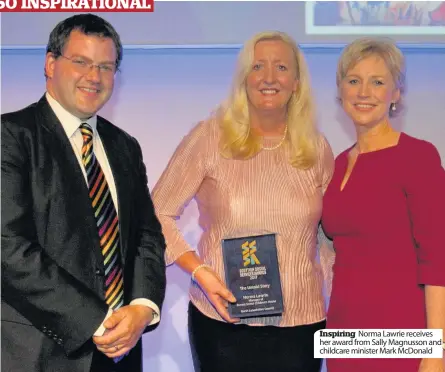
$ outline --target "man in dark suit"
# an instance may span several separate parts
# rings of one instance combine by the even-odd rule
[[[141,334],[155,328],[159,321],[166,285],[164,256],[165,242],[149,195],[146,172],[139,144],[134,138],[96,114],[112,95],[115,74],[122,60],[122,47],[119,36],[111,25],[100,17],[90,14],[80,14],[60,22],[51,33],[47,49],[45,68],[47,91],[39,101],[19,111],[1,115],[2,153],[2,214],[2,291],[1,330],[2,370],[14,372],[85,372],[142,371]]]

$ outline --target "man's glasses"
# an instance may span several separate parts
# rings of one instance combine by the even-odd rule
[[[71,62],[74,66],[76,70],[82,73],[87,74],[91,71],[92,68],[97,68],[101,74],[106,75],[114,75],[117,71],[117,67],[115,63],[111,63],[95,64],[89,61],[88,61],[81,57],[75,57],[71,58],[61,55],[61,57]]]

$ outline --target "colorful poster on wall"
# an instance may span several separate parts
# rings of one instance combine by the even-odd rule
[[[306,3],[306,34],[333,35],[337,34],[365,35],[444,35],[445,43],[445,1],[314,1]]]

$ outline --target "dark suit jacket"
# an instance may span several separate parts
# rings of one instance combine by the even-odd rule
[[[91,340],[93,334],[104,319],[107,312],[103,290],[104,271],[97,230],[86,183],[77,159],[62,126],[44,96],[40,101],[22,110],[2,115],[1,120],[2,151],[1,166],[1,223],[2,227],[1,254],[2,306],[1,310],[2,342],[2,369],[16,372],[89,371],[95,347]],[[165,292],[165,266],[164,257],[165,243],[148,190],[146,172],[140,147],[136,140],[103,118],[98,117],[97,128],[113,172],[118,198],[121,247],[124,264],[124,288],[125,304],[136,298],[148,298],[161,308]],[[139,345],[126,359],[127,370],[137,371],[141,370],[140,349]]]

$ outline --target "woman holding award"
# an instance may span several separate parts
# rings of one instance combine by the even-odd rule
[[[333,173],[333,154],[328,143],[315,127],[313,102],[311,97],[308,74],[302,53],[290,37],[281,32],[265,32],[252,37],[241,50],[230,96],[209,119],[200,123],[182,140],[152,193],[156,211],[162,224],[167,244],[166,263],[175,263],[191,274],[189,317],[189,337],[196,371],[207,372],[247,371],[318,372],[322,361],[313,359],[313,334],[325,326],[325,305],[322,293],[324,266],[317,261],[317,231],[321,213],[323,192]],[[199,255],[186,243],[175,222],[192,198],[196,199],[200,213],[199,222],[203,232],[198,245]],[[230,302],[235,309],[241,304],[253,314],[264,312],[262,316],[231,318],[227,307]],[[273,313],[267,311],[275,300],[282,301],[284,310]],[[232,237],[238,238],[240,243],[235,252],[233,242]],[[260,292],[248,295],[250,288],[261,288]],[[254,285],[239,286],[243,281]],[[228,278],[233,278],[233,283],[226,285]],[[281,289],[275,286],[278,277]]]

